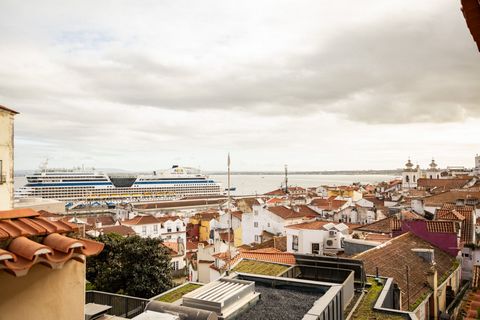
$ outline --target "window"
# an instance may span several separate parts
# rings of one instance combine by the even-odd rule
[[[268,222],[267,226],[270,227],[270,222]]]
[[[256,208],[254,211],[254,215],[258,215],[258,210]]]
[[[258,228],[258,222],[254,222],[254,227],[257,228]]]
[[[261,243],[262,237],[259,235],[255,235],[255,242],[260,243]]]
[[[319,243],[312,243],[312,252],[310,253],[315,254],[319,254],[319,251],[320,247]]]
[[[155,225],[154,224],[153,229],[154,234],[158,234],[158,225]]]
[[[298,251],[298,236],[293,235],[292,238],[292,250],[294,251]]]
[[[142,226],[142,235],[146,235],[147,230],[147,226]]]
[[[167,233],[168,231],[169,233],[173,231],[172,230],[169,226],[167,229]]]
[[[179,270],[179,263],[180,262],[176,261],[171,263],[171,267],[174,271]]]

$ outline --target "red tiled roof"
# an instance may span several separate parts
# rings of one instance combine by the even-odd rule
[[[120,225],[115,225],[111,226],[105,226],[98,229],[98,231],[99,231],[104,234],[113,233],[119,234],[123,236],[127,236],[136,235],[136,233],[130,226]]]
[[[187,239],[186,246],[187,251],[191,251],[199,249],[198,248],[198,242],[195,242],[188,240]]]
[[[368,232],[381,233],[389,234],[393,232],[393,231],[397,231],[401,230],[401,220],[395,217],[389,217],[378,221],[376,221],[370,224],[364,225],[356,229],[356,231]]]
[[[285,190],[285,188],[280,188],[266,193],[263,195],[276,196],[282,196],[286,195]],[[296,193],[306,192],[307,190],[301,187],[288,187],[288,190],[290,194],[293,193],[295,194]]]
[[[306,222],[298,224],[286,226],[286,228],[292,229],[305,230],[319,230],[323,228],[326,224],[336,224],[331,221],[327,221],[317,220],[316,221]],[[361,227],[362,225],[359,224],[343,223],[349,227],[349,231],[351,231],[354,229]]]
[[[457,206],[453,207],[451,203],[447,203],[440,209],[436,211],[436,216],[437,220],[446,220],[461,221],[461,241],[464,243],[472,243],[475,230],[475,207],[466,205],[464,206]]]
[[[318,216],[318,213],[308,207],[309,206],[304,205],[300,205],[293,208],[291,208],[284,206],[269,207],[267,210],[278,216],[283,219],[290,219],[301,218],[311,216]]]
[[[311,205],[323,210],[337,210],[347,203],[347,201],[343,200],[337,200],[329,198],[328,199],[318,198],[319,199],[314,199],[311,201]]]
[[[441,233],[457,233],[457,224],[453,221],[443,221],[433,220],[431,221],[427,220],[426,223],[428,232]]]
[[[18,114],[20,112],[15,111],[4,106],[0,105],[0,109],[14,114]]]
[[[149,215],[138,215],[132,219],[123,221],[122,224],[129,225],[136,225],[153,224],[160,223],[157,219],[156,217]]]
[[[17,276],[21,276],[27,274],[30,268],[36,264],[41,263],[53,268],[61,268],[69,259],[85,262],[85,256],[98,254],[103,248],[103,244],[95,241],[81,238],[71,238],[67,236],[78,231],[77,225],[62,221],[51,221],[39,216],[39,214],[33,210],[29,209],[18,209],[20,210],[0,211],[0,240],[7,240],[0,244],[0,268]]]
[[[435,190],[447,191],[453,189],[458,189],[464,187],[473,177],[456,177],[458,178],[438,179],[431,179],[421,178],[417,180],[417,188],[431,189],[435,188]]]
[[[98,222],[102,224],[102,226],[110,226],[115,224],[115,219],[114,221],[113,217],[108,215],[109,216],[94,216],[96,217],[91,216],[86,218],[87,222],[87,224],[91,225],[95,225],[95,223],[99,223]]]
[[[472,188],[470,189],[455,189],[445,192],[427,197],[424,198],[424,202],[425,206],[441,207],[444,203],[451,203],[456,201],[460,199],[470,199],[475,198],[480,199],[480,189],[476,188]]]
[[[395,283],[399,285],[401,292],[402,310],[406,310],[408,305],[407,296],[407,284],[405,275],[406,271],[406,266],[409,266],[409,277],[410,303],[412,304],[425,294],[431,291],[431,289],[426,282],[427,277],[430,267],[429,263],[412,251],[412,249],[434,249],[434,258],[439,278],[451,273],[451,269],[454,264],[456,259],[445,252],[411,233],[408,232],[387,242],[382,245],[366,251],[354,257],[355,259],[362,260],[364,263],[366,273],[372,275],[376,274],[378,268],[379,275],[393,278]]]
[[[233,217],[237,218],[237,220],[238,218],[241,222],[243,213],[240,211],[235,211],[231,213]]]
[[[177,255],[179,252],[179,247],[178,242],[174,241],[176,242],[163,242],[162,244],[166,247],[175,255]]]

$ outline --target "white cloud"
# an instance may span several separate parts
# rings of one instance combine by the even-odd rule
[[[121,1],[109,2],[75,1],[71,2],[45,1],[37,7],[17,1],[3,1],[0,9],[0,59],[0,103],[18,109],[16,138],[17,168],[33,168],[47,156],[53,164],[69,166],[84,163],[102,167],[119,167],[129,169],[153,169],[179,162],[208,169],[222,169],[227,150],[235,156],[240,170],[279,169],[285,162],[298,170],[400,167],[408,155],[425,162],[432,156],[467,166],[480,146],[473,138],[479,134],[480,69],[477,53],[457,4],[449,0],[352,2],[310,1],[277,1],[207,1],[200,3],[188,1]]]

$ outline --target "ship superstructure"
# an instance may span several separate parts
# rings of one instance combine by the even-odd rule
[[[46,169],[26,176],[27,182],[25,186],[18,189],[14,195],[18,198],[48,198],[71,202],[83,201],[88,202],[105,202],[140,201],[176,199],[188,197],[213,196],[222,194],[221,184],[204,175],[197,169],[186,167],[173,166],[172,168],[160,173],[155,172],[147,175],[110,175],[92,170],[76,169]]]

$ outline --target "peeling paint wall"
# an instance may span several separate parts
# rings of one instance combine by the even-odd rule
[[[0,155],[1,165],[0,188],[0,210],[9,210],[13,208],[14,175],[13,148],[14,150],[14,114],[10,112],[0,109]]]

